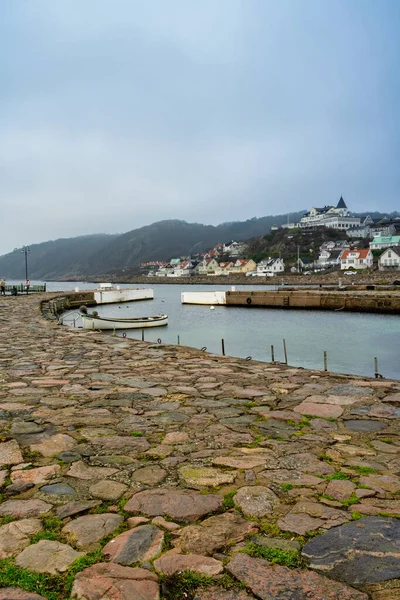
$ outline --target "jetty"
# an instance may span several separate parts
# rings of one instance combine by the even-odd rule
[[[188,304],[217,305],[268,308],[297,309],[366,312],[394,314],[400,314],[400,291],[397,286],[385,287],[380,289],[375,286],[357,286],[357,288],[343,286],[342,288],[326,289],[309,289],[284,287],[276,290],[241,290],[181,292],[181,303]]]
[[[42,294],[0,297],[0,600],[94,600],[100,598],[158,600],[247,600],[307,598],[313,600],[392,600],[400,596],[400,565],[398,541],[400,537],[400,382],[337,374],[216,355],[183,346],[148,343],[59,325],[48,309],[49,303],[62,301],[60,295]],[[80,292],[64,294],[63,304],[77,303]]]

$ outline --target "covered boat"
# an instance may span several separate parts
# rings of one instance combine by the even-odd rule
[[[97,330],[95,329],[106,330],[136,329],[165,326],[168,324],[168,316],[164,314],[146,317],[130,318],[125,319],[121,318],[116,318],[100,317],[95,310],[92,314],[88,313],[86,307],[81,307],[80,309],[83,327],[84,329]]]

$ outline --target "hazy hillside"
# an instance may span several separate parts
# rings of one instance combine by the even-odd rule
[[[64,276],[73,278],[77,276],[90,273],[90,257],[95,256],[100,253],[110,240],[117,236],[102,234],[97,234],[72,238],[62,239],[31,245],[28,257],[28,274],[31,279],[51,280]],[[24,256],[20,249],[15,249],[14,251],[0,257],[0,277],[5,277],[9,279],[25,280],[25,263]]]
[[[192,254],[212,248],[216,243],[234,240],[247,240],[260,237],[252,242],[251,253],[259,256],[266,253],[284,251],[294,252],[292,247],[303,246],[305,251],[310,242],[302,236],[293,238],[289,246],[283,239],[271,245],[263,238],[269,234],[271,225],[280,225],[286,222],[288,215],[276,215],[252,219],[242,222],[232,222],[214,226],[175,220],[165,220],[118,235],[98,234],[58,240],[32,245],[28,260],[30,278],[45,280],[55,279],[105,277],[115,280],[119,277],[128,277],[138,271],[141,262],[152,260],[168,260],[173,257]],[[0,277],[23,280],[25,276],[24,258],[19,248],[0,258]],[[316,252],[318,245],[318,233],[312,245],[307,249],[308,255],[312,255]],[[290,214],[291,221],[298,221],[305,211]],[[374,218],[379,218],[385,215],[373,213]]]
[[[218,226],[211,226],[177,220],[162,221],[119,235],[95,235],[50,241],[30,246],[31,250],[28,259],[30,279],[48,279],[125,275],[129,275],[137,270],[141,262],[149,260],[167,260],[175,256],[185,255],[205,250],[220,242],[232,240],[243,240],[267,234],[272,224],[280,225],[286,221],[287,215],[279,215],[252,219],[242,222],[225,223]],[[0,258],[0,278],[25,279],[24,257],[18,249]],[[300,218],[304,211],[290,215],[294,218]]]

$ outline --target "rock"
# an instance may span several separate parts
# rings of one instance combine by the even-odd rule
[[[367,595],[346,585],[332,580],[307,570],[290,569],[279,565],[269,565],[268,561],[237,553],[225,568],[229,573],[244,583],[260,600],[299,600],[305,598],[312,600],[369,600]]]
[[[237,469],[252,469],[258,466],[264,466],[267,460],[266,456],[247,456],[243,457],[229,456],[223,457],[218,457],[213,460],[213,464],[218,465],[229,467]]]
[[[50,465],[48,466],[40,467],[28,470],[19,470],[11,472],[11,478],[12,482],[16,484],[21,483],[28,483],[39,484],[58,475],[61,469],[59,465]]]
[[[314,530],[322,527],[327,529],[344,523],[350,518],[349,514],[341,510],[329,507],[317,502],[307,501],[299,501],[294,507],[284,518],[278,521],[278,526],[282,529],[288,531],[294,531],[299,534],[298,529],[291,529],[290,527],[297,523],[300,529],[306,525],[312,525],[312,521],[307,521],[307,515],[315,520],[314,525],[303,531],[300,535],[304,535],[307,530]],[[320,522],[322,519],[322,525]]]
[[[163,444],[179,444],[187,442],[189,440],[189,436],[187,433],[183,432],[169,432],[165,437],[163,441]]]
[[[369,448],[356,446],[351,444],[337,443],[335,446],[335,450],[339,451],[342,455],[349,456],[376,456],[376,452]]]
[[[179,553],[175,550],[170,550],[154,561],[154,566],[157,571],[167,576],[168,576],[188,570],[204,574],[211,577],[220,574],[223,570],[223,563],[212,558],[194,554],[183,554]]]
[[[239,514],[232,512],[228,512],[221,515],[216,515],[205,520],[198,525],[191,525],[181,529],[177,534],[179,536],[173,543],[174,546],[185,552],[190,552],[204,554],[211,554],[220,549],[233,542],[238,542],[244,539],[246,535],[257,532],[257,528],[254,523],[245,520]]]
[[[102,550],[103,554],[112,562],[127,566],[139,562],[147,561],[151,560],[161,552],[164,537],[164,533],[156,527],[151,525],[143,525],[127,531],[119,535],[108,543]]]
[[[106,467],[91,467],[82,461],[78,461],[73,463],[69,470],[67,474],[68,476],[73,477],[84,480],[93,480],[102,479],[110,476],[118,472],[118,469]]]
[[[167,474],[165,470],[158,466],[154,465],[138,469],[134,472],[132,476],[132,480],[139,483],[150,486],[155,486],[162,482],[166,478]]]
[[[303,556],[310,560],[310,568],[323,572],[333,578],[358,587],[368,584],[400,578],[400,562],[398,556],[398,544],[400,537],[400,521],[397,519],[371,516],[337,527],[322,535],[314,538],[303,547]]]
[[[34,487],[34,483],[20,483],[18,484],[12,484],[6,487],[5,490],[6,494],[11,496],[22,493]]]
[[[28,500],[9,500],[0,505],[0,515],[5,516],[9,516],[19,518],[26,518],[35,517],[49,512],[53,507],[52,505],[41,500],[35,499]]]
[[[235,497],[234,502],[240,506],[245,516],[250,517],[261,517],[272,513],[279,504],[279,499],[269,488],[261,486],[247,486],[239,489]]]
[[[345,396],[358,397],[364,397],[373,395],[373,388],[366,386],[359,386],[348,384],[341,384],[328,389],[329,394],[341,396],[341,395]]]
[[[81,455],[79,453],[71,451],[64,451],[59,453],[56,457],[59,460],[64,462],[65,463],[69,463],[73,462],[78,461],[81,459]]]
[[[306,401],[304,401],[297,406],[293,408],[294,411],[305,415],[310,415],[318,417],[329,418],[336,418],[340,417],[343,413],[343,407],[330,404],[315,403]]]
[[[399,454],[400,452],[400,447],[397,445],[391,444],[377,440],[372,440],[371,444],[374,448],[380,452],[382,452],[388,454]]]
[[[124,520],[120,515],[109,513],[98,514],[82,516],[70,522],[62,529],[62,533],[66,535],[69,542],[81,550],[92,551],[99,547],[99,541],[119,527]]]
[[[46,600],[44,597],[33,592],[28,592],[20,588],[14,587],[8,587],[6,588],[0,588],[0,600]]]
[[[14,556],[20,552],[29,545],[31,536],[42,530],[41,520],[32,518],[11,522],[0,527],[0,559],[2,559]]]
[[[314,518],[306,514],[297,514],[289,513],[286,516],[278,521],[277,524],[283,531],[287,531],[296,533],[299,535],[305,535],[309,531],[314,531],[319,529],[324,525],[324,521],[318,518]]]
[[[54,541],[46,540],[41,540],[36,544],[29,546],[19,554],[15,560],[17,566],[41,573],[49,573],[55,575],[66,571],[75,560],[85,555],[85,553],[76,551],[68,545]]]
[[[281,538],[271,538],[264,536],[260,535],[256,535],[251,537],[251,542],[258,546],[266,548],[276,548],[284,551],[285,552],[298,552],[301,548],[300,543],[295,541]]]
[[[54,456],[62,451],[72,450],[78,443],[72,437],[65,434],[60,433],[45,439],[38,443],[30,446],[31,451],[39,452],[42,456],[46,457],[50,457]]]
[[[380,475],[370,474],[372,475],[360,477],[359,482],[361,485],[365,485],[379,493],[383,493],[387,492],[391,493],[396,494],[400,492],[400,478],[395,476],[384,475]]]
[[[95,484],[90,487],[89,490],[90,494],[95,498],[101,499],[105,501],[115,501],[119,499],[128,488],[128,486],[121,483],[108,480],[102,480]]]
[[[162,516],[168,516],[179,522],[189,522],[198,520],[201,517],[217,510],[222,506],[222,498],[211,494],[204,495],[199,493],[172,489],[160,488],[136,493],[125,505],[125,511],[135,514],[142,513],[149,517]]]
[[[43,432],[43,428],[37,424],[33,422],[27,421],[18,421],[13,423],[11,430],[12,435],[16,436],[17,435],[22,435],[39,433]]]
[[[161,527],[169,531],[175,531],[181,528],[180,525],[170,521],[167,521],[161,516],[152,519],[152,523],[153,525]]]
[[[23,457],[21,453],[20,448],[18,444],[15,440],[11,440],[7,442],[0,443],[0,467],[8,465],[15,465],[23,462]]]
[[[66,518],[94,508],[100,504],[100,501],[88,501],[84,502],[71,502],[62,506],[60,506],[56,509],[56,513],[59,518],[64,519]]]
[[[129,517],[127,521],[129,528],[133,528],[143,524],[149,522],[149,519],[144,517]]]
[[[328,485],[325,491],[325,494],[330,496],[336,499],[336,500],[343,501],[349,498],[352,494],[356,487],[355,484],[350,481],[346,480],[331,480]]]
[[[51,495],[74,495],[75,491],[72,487],[67,484],[59,483],[53,484],[45,485],[40,488],[40,492]]]
[[[124,567],[114,563],[98,563],[78,573],[75,579],[72,590],[71,597],[81,600],[96,600],[108,598],[114,600],[159,600],[159,588],[157,576],[146,569],[138,568]]]
[[[225,484],[233,483],[237,474],[234,472],[222,470],[210,467],[197,467],[188,465],[178,469],[179,476],[182,482],[189,487],[196,489],[203,489],[209,487],[216,487]]]
[[[358,419],[348,419],[343,421],[344,426],[352,431],[359,432],[367,432],[378,431],[387,428],[386,424],[379,421]]]

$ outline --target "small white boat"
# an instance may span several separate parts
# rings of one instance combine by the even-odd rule
[[[159,327],[168,325],[168,315],[158,315],[145,317],[121,319],[123,318],[111,318],[101,317],[95,312],[91,313],[86,313],[81,310],[81,315],[83,327],[84,329],[93,330],[113,330],[136,329],[155,327]]]

